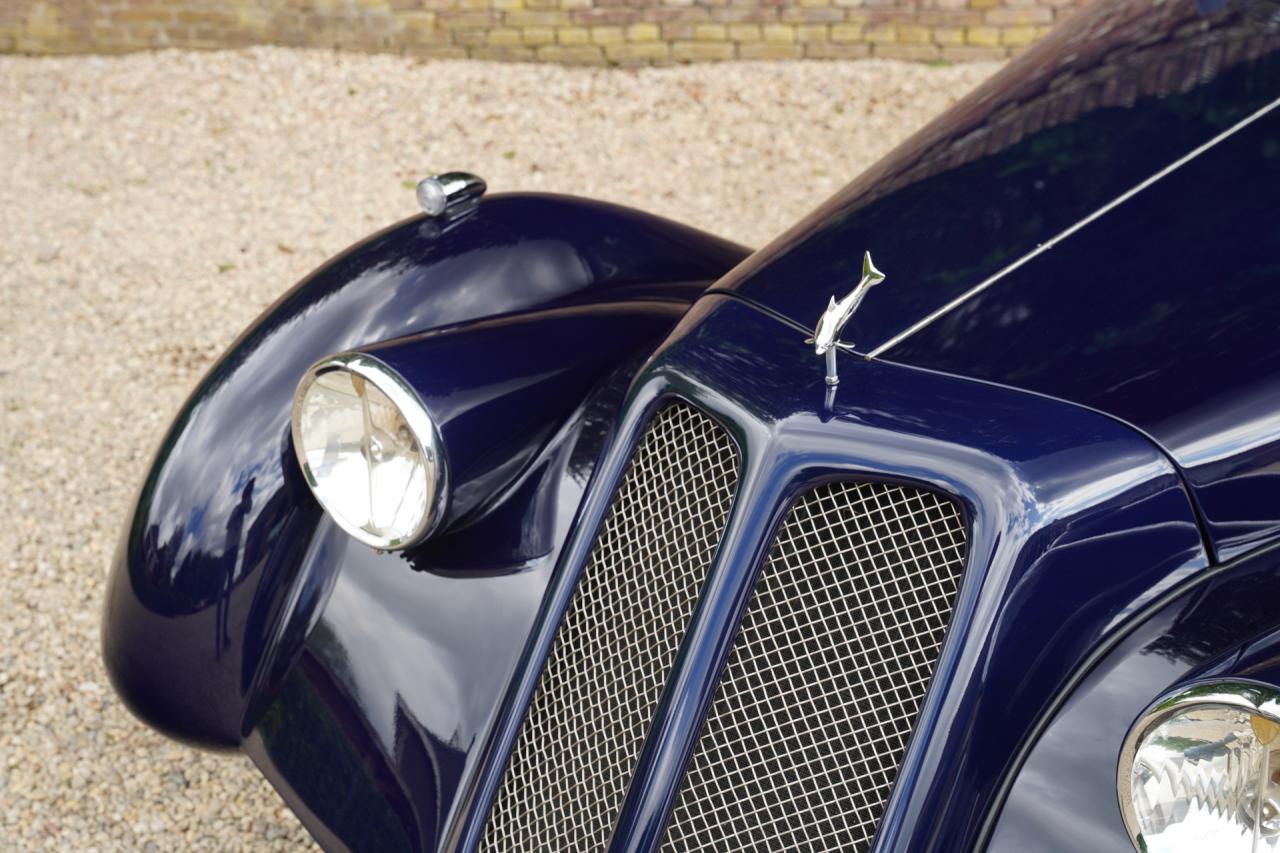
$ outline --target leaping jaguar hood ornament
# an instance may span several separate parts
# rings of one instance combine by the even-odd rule
[[[839,348],[850,348],[850,344],[842,343],[839,339],[840,334],[860,305],[871,287],[885,280],[885,275],[874,265],[870,253],[866,251],[863,258],[861,279],[856,287],[846,296],[838,301],[832,295],[828,306],[818,320],[812,338],[807,339],[805,343],[813,343],[816,354],[826,358],[826,381],[827,385],[836,385],[839,381],[836,363],[836,353]]]

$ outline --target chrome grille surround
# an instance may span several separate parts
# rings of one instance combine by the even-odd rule
[[[728,434],[709,417],[683,403],[671,403],[657,413],[637,447],[565,613],[494,800],[479,849],[487,851],[584,850],[601,848],[608,840],[656,708],[727,521],[738,478],[739,456]]]
[[[759,578],[668,825],[664,850],[866,850],[873,838],[941,646],[958,586],[965,550],[964,522],[954,502],[926,490],[880,483],[837,482],[811,489],[792,507]]]

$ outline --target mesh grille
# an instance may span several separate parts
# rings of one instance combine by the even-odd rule
[[[659,411],[636,450],[562,622],[494,802],[480,849],[518,851],[595,849],[607,842],[647,731],[720,538],[737,483],[738,456],[727,434],[706,416],[680,403]]]
[[[962,567],[965,545],[962,519],[953,503],[929,492],[882,483],[835,483],[808,492],[792,509],[758,582],[668,826],[665,850],[867,850],[892,784],[942,642]]]

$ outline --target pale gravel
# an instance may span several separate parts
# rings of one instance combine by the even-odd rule
[[[485,176],[493,190],[553,190],[607,199],[655,211],[755,246],[783,228],[995,69],[991,63],[939,68],[893,62],[730,64],[621,72],[473,62],[422,64],[400,58],[265,49],[218,53],[165,52],[114,58],[0,58],[0,638],[0,836],[6,849],[270,849],[309,846],[309,836],[246,759],[193,752],[142,727],[115,700],[100,663],[98,629],[105,573],[126,509],[153,447],[181,400],[218,352],[283,289],[326,258],[370,231],[415,212],[410,182],[434,170],[467,169]]]

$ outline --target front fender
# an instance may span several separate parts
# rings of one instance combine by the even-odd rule
[[[208,747],[236,747],[253,725],[254,697],[276,657],[284,613],[305,626],[324,600],[324,582],[306,567],[333,562],[333,551],[346,547],[340,534],[325,522],[294,464],[289,435],[290,404],[296,384],[311,364],[329,354],[446,326],[551,307],[656,298],[685,305],[746,255],[746,249],[658,217],[603,203],[547,195],[507,195],[487,198],[471,213],[446,223],[419,216],[390,227],[334,258],[276,302],[224,352],[183,406],[160,446],[132,511],[112,568],[103,623],[103,655],[113,686],[136,715],[172,737]],[[674,321],[644,327],[654,343]]]

